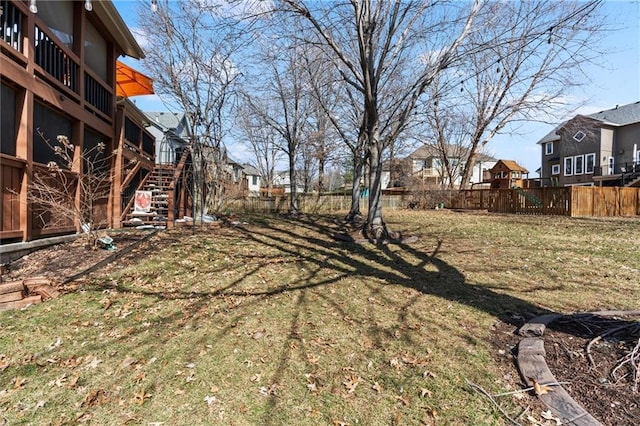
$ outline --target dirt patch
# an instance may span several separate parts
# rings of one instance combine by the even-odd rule
[[[112,255],[138,242],[150,233],[149,231],[133,230],[123,230],[107,234],[113,241],[113,249],[109,250],[95,247],[88,247],[84,239],[79,239],[69,242],[43,248],[28,254],[14,261],[4,265],[3,281],[13,281],[38,276],[43,276],[51,280],[52,284],[64,291],[61,285],[68,278],[83,271]]]
[[[564,318],[556,321],[547,328],[543,337],[546,353],[546,364],[559,382],[567,382],[563,386],[575,400],[602,424],[610,426],[634,426],[640,424],[640,389],[636,390],[638,384],[634,376],[635,372],[630,357],[634,350],[639,352],[640,336],[640,317],[610,318],[587,316],[572,319]],[[499,351],[513,351],[521,337],[516,335],[514,327],[500,322],[496,327],[493,342]],[[504,371],[518,371],[512,357],[498,357]],[[538,409],[543,403],[526,398],[519,401],[524,407]],[[514,375],[516,382],[521,379],[518,375]]]

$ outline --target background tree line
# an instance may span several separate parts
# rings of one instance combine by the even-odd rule
[[[467,157],[461,173],[463,186],[468,185],[477,154],[509,124],[555,117],[574,87],[589,81],[583,68],[596,60],[603,22],[600,12],[601,1],[562,2],[551,0],[534,0],[523,2],[479,1],[346,0],[342,1],[268,0],[161,0],[156,14],[140,6],[140,26],[147,39],[145,69],[155,80],[156,91],[188,114],[194,134],[193,145],[200,180],[215,187],[217,171],[222,169],[223,155],[198,161],[199,145],[221,152],[226,141],[242,141],[253,157],[253,163],[269,184],[280,161],[287,164],[292,185],[290,212],[298,213],[295,181],[303,183],[305,189],[324,190],[327,171],[349,161],[352,179],[352,206],[347,219],[362,222],[365,233],[374,240],[389,237],[380,202],[383,161],[397,156],[407,145],[429,143],[440,149],[445,169],[452,173],[445,144],[462,146]],[[224,195],[221,187],[199,195],[214,194],[219,200],[201,200],[202,209],[215,209]],[[358,207],[362,182],[368,190],[368,208],[364,218]]]

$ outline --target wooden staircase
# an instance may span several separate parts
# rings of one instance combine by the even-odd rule
[[[149,211],[135,211],[133,203],[127,210],[123,226],[166,226],[169,218],[169,199],[173,181],[175,168],[172,166],[160,165],[156,165],[145,181],[141,189],[143,191],[147,191],[151,193],[151,201]]]

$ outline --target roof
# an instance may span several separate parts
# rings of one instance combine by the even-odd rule
[[[166,130],[174,130],[178,127],[180,123],[185,117],[185,113],[181,112],[180,113],[164,112],[145,112],[145,114],[151,122],[161,127]]]
[[[536,143],[538,144],[542,144],[555,141],[560,140],[560,136],[557,133],[560,128],[562,128],[566,122],[567,121],[564,121],[556,127]]]
[[[640,122],[640,101],[622,106],[617,106],[611,109],[601,111],[596,113],[585,115],[576,115],[572,120],[578,117],[587,117],[601,122],[605,124],[616,126],[623,126]],[[560,136],[556,133],[570,120],[561,123],[536,143],[541,144],[560,140]]]
[[[109,29],[112,36],[125,55],[133,58],[140,59],[145,57],[144,52],[137,42],[135,38],[111,1],[96,1],[92,3],[93,7],[93,12],[105,25]]]
[[[412,153],[408,157],[413,159],[440,158],[442,157],[440,150],[440,148],[434,145],[425,144],[418,148]],[[445,147],[447,157],[452,158],[467,157],[468,149],[459,145],[448,144]],[[479,152],[476,156],[476,162],[497,161],[496,159],[488,155]]]
[[[254,167],[249,164],[242,164],[243,169],[245,174],[249,176],[260,176],[260,172]]]
[[[502,163],[508,170],[513,171],[519,171],[523,173],[529,173],[529,171],[525,168],[519,165],[516,161],[512,160],[506,160],[500,159],[502,160],[498,160],[498,162],[494,167],[494,168],[498,166],[499,163]]]
[[[620,126],[623,126],[640,122],[640,101],[634,103],[621,106],[616,105],[616,107],[611,109],[588,115],[586,116],[609,124]]]

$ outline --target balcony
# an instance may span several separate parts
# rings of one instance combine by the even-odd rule
[[[80,90],[78,81],[79,67],[77,59],[73,59],[69,50],[61,46],[41,28],[36,25],[34,41],[35,63],[39,66],[50,76],[67,88],[76,93]]]
[[[627,186],[636,183],[640,177],[640,162],[627,162],[611,165],[613,166],[599,166],[594,168],[594,173],[593,177],[595,181],[607,182],[607,185],[615,184],[621,186]]]
[[[2,9],[2,13],[0,16],[0,38],[16,51],[22,53],[23,49],[23,25],[24,15],[12,2],[6,1],[1,1],[0,6]]]
[[[103,81],[94,73],[89,68],[85,68],[84,75],[81,75],[81,65],[79,57],[52,32],[46,27],[35,25],[34,32],[34,37],[31,43],[33,47],[33,60],[36,67],[36,73],[52,85],[68,98],[80,103],[81,85],[83,83],[85,107],[108,123],[112,120],[114,111],[114,90],[108,83]],[[25,27],[26,16],[14,3],[5,0],[0,2],[2,13],[0,17],[0,38],[3,42],[2,49],[18,62],[26,65],[27,54],[23,41],[27,32]]]

